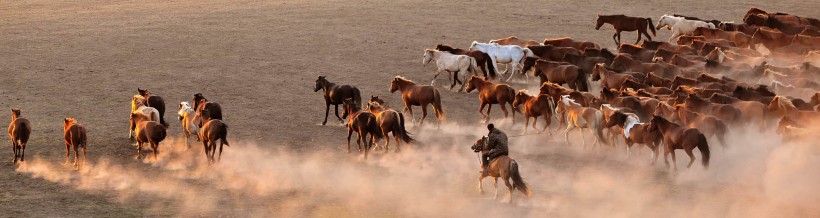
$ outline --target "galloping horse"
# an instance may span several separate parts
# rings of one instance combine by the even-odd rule
[[[517,189],[527,196],[530,199],[533,194],[520,174],[518,163],[507,155],[503,155],[493,159],[489,164],[487,168],[478,178],[479,186],[479,192],[483,193],[482,179],[486,177],[494,177],[495,199],[498,199],[498,192],[497,183],[500,176],[509,190],[509,199],[508,203],[512,203],[513,190]],[[471,149],[475,152],[485,153],[489,151],[486,135],[472,144]],[[510,179],[512,179],[512,184],[510,183]]]
[[[603,63],[600,63],[595,65],[592,72],[592,81],[597,81],[601,80],[600,85],[602,87],[609,87],[621,90],[621,84],[623,84],[624,80],[631,79],[636,81],[640,80],[629,74],[619,74],[609,70],[605,67]]]
[[[199,125],[200,125],[200,128],[208,121],[203,119],[207,116],[210,119],[216,119],[221,120],[223,119],[221,106],[218,103],[210,102],[200,93],[195,93],[193,100],[194,104],[194,108],[197,113],[197,115],[201,117]],[[207,112],[209,114],[203,114],[203,111]]]
[[[357,132],[357,144],[360,152],[362,149],[362,143],[364,143],[364,154],[366,160],[367,158],[370,147],[385,136],[383,133],[378,121],[376,117],[372,112],[362,111],[358,104],[351,98],[346,98],[343,103],[345,112],[342,118],[348,118],[347,126],[348,130],[347,142],[349,154],[351,152],[350,145],[350,138],[353,132]],[[368,134],[370,134],[370,139],[368,142]]]
[[[146,99],[146,104],[148,107],[152,107],[156,109],[159,113],[159,122],[163,125],[168,126],[168,124],[165,120],[164,117],[165,109],[166,111],[165,103],[162,97],[155,95],[153,95],[150,91],[138,88],[138,94],[142,96]]]
[[[633,31],[637,31],[638,38],[635,43],[640,42],[641,38],[641,34],[643,34],[651,41],[651,37],[648,33],[647,28],[652,32],[652,36],[656,34],[655,30],[652,25],[652,21],[651,18],[630,17],[623,15],[598,15],[596,21],[596,25],[595,29],[599,30],[604,23],[608,23],[612,25],[616,32],[612,35],[617,47],[621,45],[621,32],[624,31],[630,32]]]
[[[196,115],[195,111],[188,102],[181,102],[179,105],[179,109],[178,113],[179,119],[182,125],[183,133],[185,136],[187,146],[190,150],[190,144],[188,140],[192,136],[194,136],[195,140],[199,141],[198,131],[198,127],[197,125],[200,121],[200,117]]]
[[[66,148],[66,153],[65,164],[67,165],[69,162],[69,154],[72,147],[74,150],[74,165],[76,169],[79,169],[80,165],[79,153],[78,148],[81,146],[83,150],[83,163],[87,158],[87,130],[83,125],[77,124],[76,119],[72,118],[64,118],[64,137]]]
[[[708,143],[705,136],[697,129],[684,127],[678,124],[669,121],[662,117],[654,116],[649,125],[649,131],[659,131],[663,137],[663,141],[666,147],[664,154],[664,160],[668,169],[669,165],[667,157],[671,153],[675,171],[677,169],[676,162],[675,149],[683,149],[691,159],[686,168],[690,168],[696,158],[691,151],[695,148],[701,151],[702,158],[702,165],[706,168],[708,168],[710,153]]]
[[[314,92],[321,90],[323,90],[324,97],[326,105],[326,113],[325,118],[322,125],[326,124],[329,111],[329,106],[334,104],[335,114],[340,121],[343,121],[338,112],[338,106],[343,103],[344,99],[348,98],[352,98],[357,104],[361,104],[361,95],[359,89],[354,86],[350,85],[338,85],[334,83],[328,81],[325,76],[319,76],[315,82]]]
[[[464,83],[458,77],[463,77],[465,81],[467,75],[476,73],[477,61],[473,58],[466,55],[456,55],[446,52],[429,49],[425,49],[422,64],[425,65],[431,61],[435,61],[437,67],[436,72],[430,85],[435,85],[436,78],[443,72],[453,73],[453,79],[450,90],[458,83],[462,83],[462,87],[458,90],[460,91],[464,89]]]
[[[483,73],[486,78],[496,78],[496,69],[490,63],[491,59],[489,55],[483,52],[476,50],[465,50],[451,47],[451,46],[440,44],[436,45],[436,50],[450,52],[451,54],[462,55],[467,55],[475,59],[479,67]]]
[[[134,95],[132,99],[132,114],[139,114],[143,115],[147,117],[152,121],[160,121],[160,114],[158,110],[152,107],[146,106],[146,98],[141,95]],[[130,127],[129,132],[129,139],[133,139],[134,135],[133,133],[134,129]]]
[[[406,143],[411,143],[415,140],[410,135],[405,128],[405,123],[403,114],[391,109],[386,108],[386,106],[382,102],[370,100],[367,104],[367,110],[375,115],[384,137],[388,137],[388,133],[392,133],[397,145],[395,151],[399,153],[402,140]],[[385,151],[389,151],[389,138],[385,140],[385,146],[384,144]],[[372,96],[377,99],[377,96]]]
[[[25,118],[21,117],[21,109],[12,109],[12,120],[8,128],[9,137],[12,142],[14,157],[13,163],[17,163],[18,157],[19,157],[21,162],[25,162],[25,150],[31,131],[31,124],[29,120]]]
[[[660,143],[662,138],[660,133],[656,130],[650,131],[648,123],[635,123],[633,119],[629,119],[631,116],[625,113],[616,110],[609,118],[605,127],[608,128],[617,125],[625,129],[625,131],[630,124],[632,125],[628,133],[625,133],[625,140],[627,147],[627,158],[631,154],[630,149],[635,143],[644,144],[652,151],[652,155],[650,158],[652,166],[656,161],[659,153]]]
[[[547,81],[561,85],[567,83],[571,89],[573,89],[584,92],[589,91],[589,87],[586,73],[581,70],[577,66],[562,62],[556,62],[540,59],[536,61],[535,68],[535,76],[539,76],[541,84]]]
[[[677,112],[677,116],[683,124],[690,128],[696,128],[702,132],[707,139],[712,138],[710,137],[715,136],[721,144],[722,146],[726,147],[725,136],[728,130],[727,125],[723,121],[718,118],[714,116],[702,114],[688,110],[687,110],[680,105],[675,105],[675,111]]]
[[[203,109],[201,112],[201,116],[200,118],[204,124],[200,130],[199,135],[200,141],[202,141],[205,152],[206,158],[210,164],[221,161],[221,156],[224,144],[230,146],[227,140],[228,126],[222,120],[209,117],[212,112],[208,111],[210,109]],[[216,141],[219,140],[220,144],[218,160],[215,160],[214,156],[216,152]]]
[[[665,27],[673,32],[672,33],[668,41],[668,42],[672,43],[678,36],[683,35],[691,35],[697,27],[712,28],[712,29],[716,28],[714,24],[696,20],[689,20],[682,17],[678,17],[666,15],[662,15],[656,27],[658,31],[659,30]]]
[[[530,49],[521,47],[516,45],[503,45],[495,44],[481,43],[474,41],[470,47],[471,51],[473,49],[481,51],[488,54],[492,60],[493,68],[498,69],[497,63],[510,63],[511,65],[512,71],[509,78],[506,80],[509,82],[514,74],[520,70],[520,64],[522,64],[526,57],[536,57]]]
[[[489,122],[491,108],[493,104],[499,104],[506,118],[509,115],[505,105],[509,103],[512,110],[513,106],[513,102],[515,97],[515,91],[509,85],[503,84],[496,84],[490,81],[477,76],[473,76],[467,81],[466,92],[469,93],[476,88],[479,93],[478,95],[480,103],[479,113],[483,116],[485,122]],[[484,114],[483,110],[485,106],[488,106],[487,114]],[[513,124],[515,121],[515,110],[512,114]]]
[[[138,144],[137,151],[137,155],[136,159],[141,159],[141,148],[144,143],[148,143],[153,150],[153,157],[155,161],[159,152],[159,143],[164,140],[167,135],[167,127],[155,121],[151,121],[150,118],[144,115],[134,113],[136,114],[131,114],[130,123],[130,127],[135,130],[135,137]]]
[[[538,133],[545,131],[551,135],[552,133],[547,129],[551,124],[552,119],[555,114],[555,106],[554,99],[548,95],[544,94],[540,94],[536,96],[529,95],[526,90],[519,90],[517,93],[512,104],[514,109],[519,111],[525,116],[525,121],[524,134],[526,134],[529,123],[529,120],[532,116],[533,120],[532,126]],[[545,125],[543,130],[539,130],[536,126],[537,122],[539,116],[543,116],[545,121]],[[519,107],[520,105],[524,106]]]
[[[554,38],[552,39],[546,38],[543,42],[544,45],[551,45],[559,47],[569,47],[577,49],[582,51],[586,49],[587,48],[591,48],[600,49],[600,47],[597,43],[584,41],[574,40],[568,37],[565,37],[561,38]]]
[[[580,132],[583,144],[585,147],[585,138],[583,133],[583,129],[586,128],[590,129],[595,132],[596,138],[593,146],[602,142],[605,144],[609,144],[603,136],[603,129],[605,125],[602,112],[595,108],[583,107],[570,98],[569,95],[562,95],[556,110],[558,114],[566,113],[565,117],[567,121],[567,127],[565,131],[565,139],[567,144],[570,144],[568,136],[569,136],[570,131],[576,127],[580,128]]]
[[[419,125],[422,125],[427,115],[427,105],[432,104],[437,120],[437,124],[439,127],[441,122],[446,118],[442,107],[440,94],[438,90],[431,86],[423,85],[417,85],[412,81],[400,76],[396,76],[391,82],[388,90],[392,93],[400,91],[404,105],[403,113],[410,111],[411,120],[415,125],[415,120],[413,115],[412,106],[420,106],[422,110],[422,117],[419,122]]]

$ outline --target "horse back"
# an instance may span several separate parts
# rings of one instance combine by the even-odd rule
[[[86,130],[84,126],[76,124],[73,124],[65,131],[64,136],[65,142],[75,147],[81,145],[85,146],[86,140]]]
[[[509,175],[510,169],[510,165],[514,160],[507,155],[502,155],[497,157],[490,161],[489,167],[491,172],[489,176],[494,177],[505,177]]]
[[[31,125],[29,121],[27,119],[23,118],[18,118],[12,122],[9,129],[9,132],[12,138],[12,140],[18,140],[24,143],[28,140],[31,130]]]

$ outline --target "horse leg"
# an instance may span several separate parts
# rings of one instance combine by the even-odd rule
[[[478,180],[478,185],[479,193],[481,194],[485,193],[484,192],[482,184],[482,179],[485,177],[482,172],[481,176],[480,174]]]
[[[431,81],[431,86],[435,86],[435,82],[438,76],[440,75],[441,71],[437,69],[432,80]]]
[[[586,128],[579,128],[580,135],[581,135],[582,142],[582,146],[584,149],[586,145],[585,141],[584,130]]]
[[[678,31],[674,31],[671,35],[668,41],[670,43],[674,43],[674,41],[677,37],[681,35]]]
[[[676,157],[674,149],[668,149],[670,150],[669,152],[672,158],[673,169],[676,171],[677,171],[676,161]]]
[[[530,118],[529,116],[525,116],[525,126],[523,134],[527,134],[529,125],[529,118]],[[536,119],[534,119],[533,127],[535,128],[535,121],[537,121],[537,116]],[[537,132],[537,129],[536,130]]]
[[[565,130],[565,141],[569,147],[570,144],[571,146],[571,144],[568,137],[570,132],[574,127],[573,125],[568,124],[567,128]]]
[[[25,152],[26,144],[28,143],[23,143],[19,144],[22,146],[18,149],[18,151],[20,154],[20,160],[21,162],[25,162]]]
[[[665,149],[667,150],[664,150],[664,162],[667,169],[669,169],[670,166],[668,161],[668,157],[670,152],[669,153],[669,149]]]
[[[414,126],[418,125],[417,124],[415,119],[413,109],[412,111],[412,106],[405,104],[405,107],[403,111],[401,112],[404,114],[406,114],[407,111],[409,111],[410,119]]]
[[[420,121],[419,122],[419,126],[422,126],[425,119],[426,119],[427,113],[427,108],[428,104],[426,103],[422,104],[421,105],[422,113],[422,117]]]
[[[495,188],[494,199],[497,200],[498,198],[498,189],[497,187],[498,177],[494,177],[494,190]]]
[[[640,30],[635,31],[637,32],[637,42],[636,40],[635,44],[638,44],[642,38],[642,34],[641,36],[642,31]]]
[[[505,103],[499,103],[500,106],[504,114],[504,117],[507,118],[508,118],[509,113],[507,109],[506,108]],[[514,123],[514,118],[513,121]]]
[[[483,101],[480,102],[480,106],[478,110],[478,111],[482,116],[482,117],[486,119],[487,117],[488,116],[484,114],[483,110],[486,105]]]
[[[507,203],[512,203],[513,192],[514,190],[513,186],[510,184],[509,179],[510,178],[505,178],[501,179],[503,180],[505,184],[508,189],[509,195],[509,199]]]
[[[136,158],[136,159],[140,159],[141,157],[141,149],[143,142],[139,142],[138,140],[137,144],[138,142],[137,152],[138,150],[137,154],[138,154]]]
[[[12,138],[12,144],[13,152],[14,156],[13,163],[16,163],[18,158],[18,151],[17,146],[15,141],[16,140]]]
[[[79,169],[79,153],[78,148],[75,144],[74,149],[74,167],[77,169]]]
[[[695,157],[693,154],[692,149],[693,151],[694,147],[691,149],[684,149],[686,153],[690,158],[690,162],[688,163],[687,168],[691,168],[691,166],[694,162],[696,158]]]
[[[223,149],[224,145],[224,141],[220,140],[220,146],[219,151],[218,162],[221,162],[221,156]]]
[[[335,114],[337,118],[338,118],[340,122],[343,122],[343,119],[339,116],[338,109],[338,105],[334,105],[335,110]]]
[[[490,118],[491,108],[492,108],[492,104],[487,104],[488,106],[487,110],[487,114],[486,114],[484,123],[485,123],[489,122]]]
[[[65,143],[66,147],[66,149],[65,160],[64,165],[68,165],[69,163],[70,146],[70,144],[69,143]]]
[[[328,102],[326,102],[326,112],[324,120],[322,124],[323,125],[325,125],[326,124],[329,113],[329,109],[330,103]]]
[[[86,163],[87,161],[87,147],[84,143],[82,147],[83,151],[83,159],[82,163]]]
[[[153,149],[153,158],[155,162],[157,160],[158,152],[159,154],[158,148],[158,144],[153,142],[152,141],[151,146]]]
[[[620,47],[620,43],[619,42],[616,38],[619,34],[620,33],[616,31],[616,33],[614,33],[612,37],[614,42],[616,43],[616,47]]]

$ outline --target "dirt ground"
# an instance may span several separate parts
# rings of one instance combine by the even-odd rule
[[[595,14],[622,14],[654,18],[673,13],[737,22],[750,6],[817,18],[820,3],[813,1],[599,1],[330,1],[102,1],[65,2],[35,1],[0,1],[0,109],[20,108],[34,126],[25,164],[11,164],[12,152],[5,144],[0,151],[0,209],[5,215],[30,217],[155,216],[464,217],[468,216],[541,217],[548,216],[673,217],[803,217],[820,216],[816,168],[820,154],[815,145],[781,144],[775,133],[740,130],[733,133],[728,150],[713,144],[713,160],[708,172],[698,165],[685,171],[686,155],[678,151],[679,173],[670,173],[659,164],[649,167],[647,149],[624,161],[623,147],[595,152],[581,149],[579,137],[572,148],[563,143],[562,134],[512,137],[512,152],[535,195],[531,200],[516,192],[514,204],[501,204],[508,194],[502,184],[498,202],[492,199],[492,182],[483,183],[489,194],[479,195],[476,189],[477,159],[468,148],[485,130],[479,119],[476,95],[452,92],[440,87],[447,118],[442,130],[408,126],[419,142],[397,154],[376,151],[369,160],[345,152],[345,130],[331,114],[328,126],[320,126],[324,109],[322,95],[311,91],[317,75],[326,75],[332,82],[357,85],[365,96],[382,95],[392,107],[400,107],[400,95],[387,92],[390,79],[398,74],[427,85],[432,77],[433,67],[421,65],[422,50],[443,43],[466,49],[472,41],[484,41],[513,35],[527,39],[566,37],[594,41],[612,49],[611,27],[594,30]],[[231,142],[220,165],[208,167],[202,156],[200,143],[186,152],[176,114],[177,103],[190,100],[197,91],[222,106]],[[165,98],[170,129],[158,161],[135,160],[135,149],[127,139],[129,103],[138,86]],[[62,121],[66,116],[76,118],[90,130],[89,163],[80,172],[63,165]],[[523,126],[502,119],[497,106],[492,120],[511,135],[520,134]],[[665,40],[670,32],[662,29],[656,38]],[[534,88],[535,84],[518,84],[515,88]],[[626,33],[623,41],[634,40],[634,34]],[[11,116],[3,115],[0,123],[8,123]],[[2,144],[9,141],[2,133]]]

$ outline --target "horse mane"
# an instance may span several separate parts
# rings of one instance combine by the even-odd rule
[[[520,94],[525,94],[529,95],[529,91],[526,89],[520,89],[522,90],[518,90],[517,93]]]
[[[777,101],[780,106],[786,108],[786,110],[797,110],[797,108],[788,97],[784,96],[775,96],[776,97],[772,100],[774,101]]]
[[[413,81],[404,77],[399,75],[400,76],[395,76],[395,79],[399,81],[405,82],[414,83]]]
[[[564,103],[568,104],[568,106],[578,107],[582,106],[580,104],[576,103],[574,99],[570,98],[570,96],[568,95],[562,95],[561,98]]]

